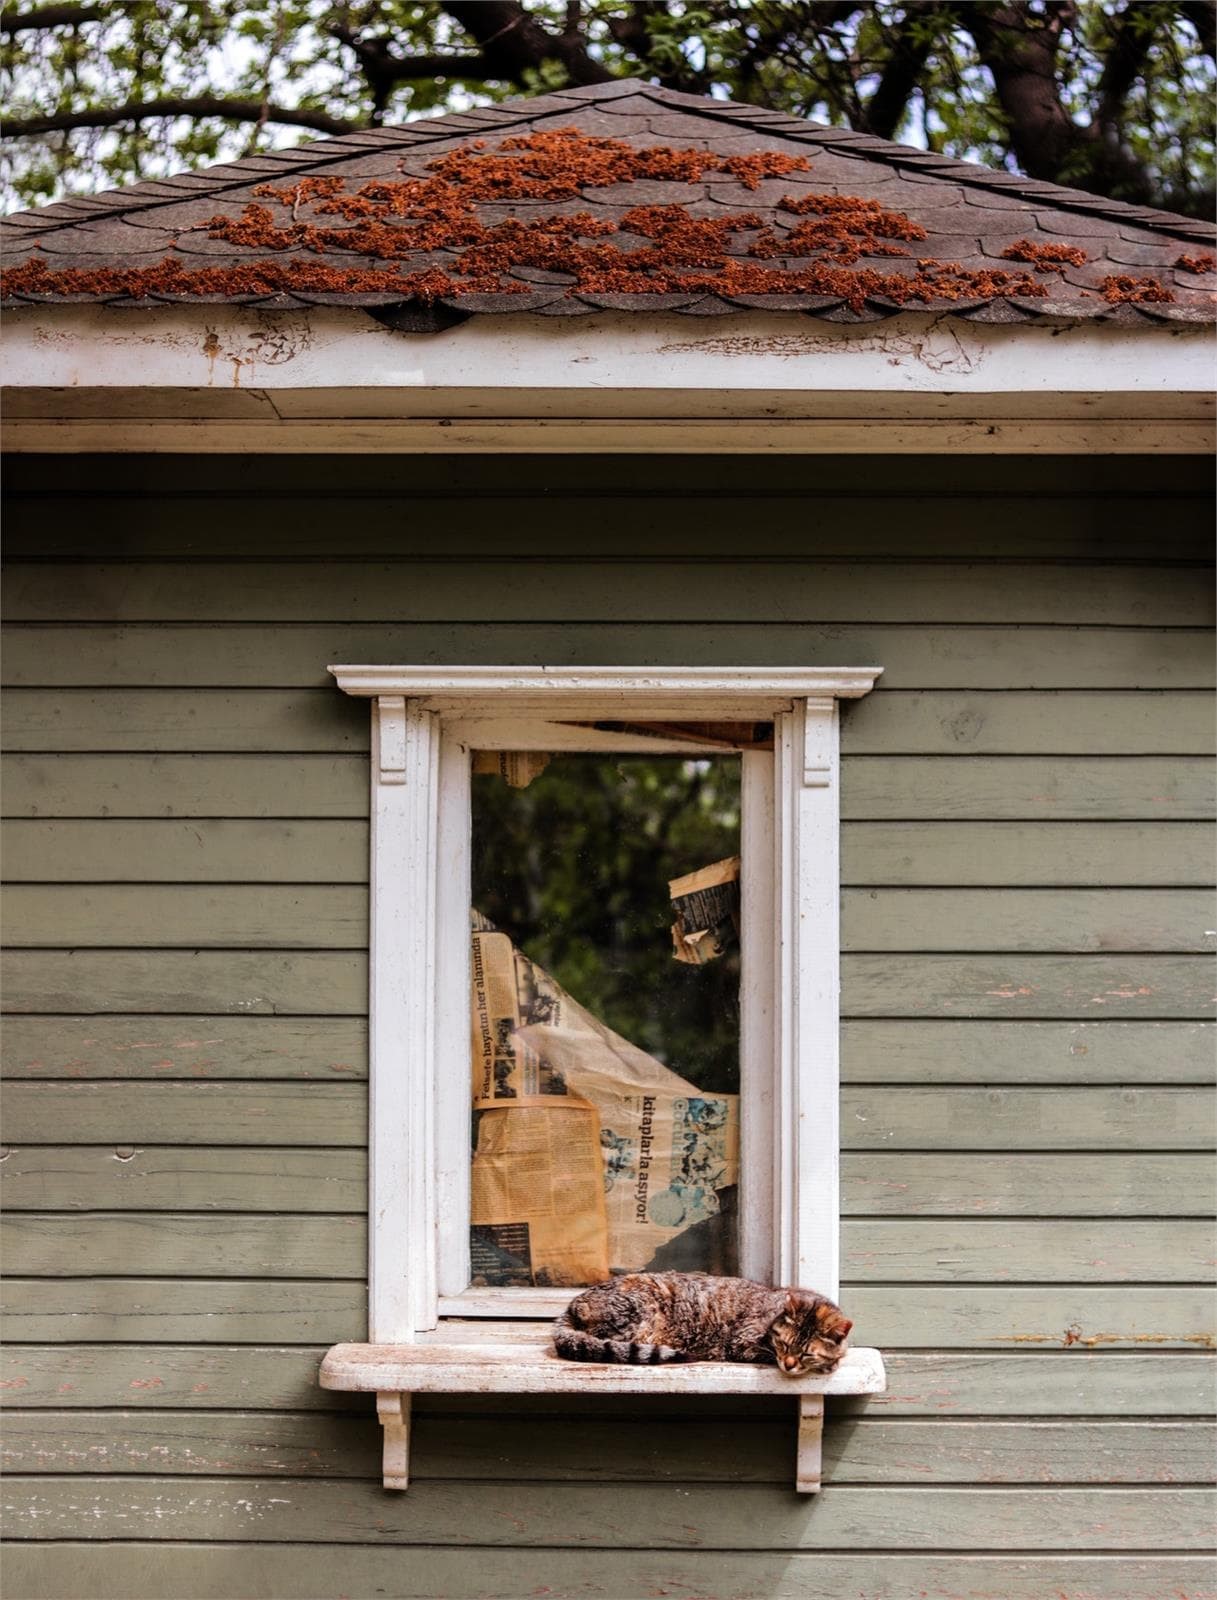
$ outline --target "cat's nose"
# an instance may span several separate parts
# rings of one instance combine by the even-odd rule
[[[782,1366],[785,1371],[789,1372],[793,1372],[797,1370],[800,1364],[797,1357],[789,1356],[782,1359]]]

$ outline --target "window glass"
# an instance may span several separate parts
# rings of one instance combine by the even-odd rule
[[[580,1285],[627,1269],[737,1271],[736,1219],[739,1113],[739,918],[740,762],[738,754],[710,751],[706,756],[476,752],[472,788],[472,1152],[471,1281],[474,1286]]]

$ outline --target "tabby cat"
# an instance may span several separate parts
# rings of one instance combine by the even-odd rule
[[[722,1361],[775,1364],[790,1377],[831,1372],[841,1361],[852,1324],[830,1300],[814,1291],[800,1288],[771,1288],[749,1280],[690,1272],[632,1273],[598,1284],[577,1296],[554,1325],[553,1338],[557,1355],[573,1360],[640,1364],[699,1361]]]

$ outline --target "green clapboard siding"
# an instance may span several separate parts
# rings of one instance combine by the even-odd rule
[[[1199,459],[815,459],[512,458],[283,459],[15,458],[8,480],[3,811],[5,902],[3,1333],[6,1600],[537,1600],[846,1600],[1217,1600],[1212,1561],[1214,1358],[1214,773],[1210,466]],[[326,666],[338,662],[883,665],[879,689],[842,714],[842,1296],[858,1340],[884,1349],[888,1392],[829,1404],[821,1496],[792,1495],[793,1408],[783,1401],[450,1395],[418,1398],[410,1494],[385,1495],[372,1397],[322,1392],[315,1375],[329,1343],[366,1337],[368,708],[334,690]]]
[[[191,1147],[33,1146],[14,1148],[0,1164],[0,1193],[7,1209],[51,1211],[94,1210],[160,1211],[169,1210],[240,1212],[261,1208],[273,1212],[365,1213],[367,1205],[367,1171],[364,1151],[355,1149],[243,1148]],[[1154,1179],[1146,1175],[1145,1188],[1153,1187]]]
[[[989,570],[969,563],[747,562],[602,562],[570,559],[551,563],[478,561],[475,582],[459,563],[246,563],[234,575],[222,565],[189,563],[60,567],[35,563],[15,566],[5,590],[4,620],[41,622],[371,621],[478,623],[491,612],[497,622],[616,621],[624,614],[641,623],[753,621],[760,617],[776,622],[968,623],[1208,627],[1213,620],[1213,601],[1203,568],[1136,565],[1006,563]]]
[[[841,804],[845,820],[1182,820],[1211,818],[1216,808],[1213,762],[1199,756],[845,756],[843,763]],[[15,818],[134,817],[278,818],[288,804],[299,818],[365,818],[368,811],[367,768],[358,754],[110,753],[12,753],[0,771],[3,814]]]
[[[983,1020],[875,1019],[845,1021],[842,1025],[842,1077],[845,1082],[1037,1084],[1068,1088],[1086,1084],[1210,1083],[1217,1030],[1213,1023],[1185,1022]]]
[[[355,1483],[308,1480],[206,1478],[144,1482],[121,1476],[110,1478],[8,1478],[4,1487],[9,1537],[80,1537],[81,1506],[97,1507],[88,1537],[207,1538],[219,1522],[253,1542],[302,1540],[399,1545],[461,1542],[472,1517],[486,1545],[598,1549],[620,1543],[621,1527],[629,1527],[633,1543],[656,1549],[811,1550],[868,1544],[877,1549],[1050,1550],[1068,1541],[1076,1549],[1140,1551],[1153,1540],[1168,1538],[1178,1550],[1203,1551],[1211,1547],[1210,1522],[1217,1504],[1209,1490],[1163,1487],[1149,1493],[1118,1489],[1020,1489],[888,1488],[883,1495],[885,1516],[875,1523],[876,1496],[867,1489],[840,1487],[833,1494],[798,1499],[758,1485],[736,1484],[725,1495],[712,1486],[621,1483],[607,1497],[597,1484],[416,1482],[408,1494],[386,1499],[378,1481]]]
[[[135,1600],[189,1593],[193,1600],[229,1600],[230,1595],[328,1600],[336,1593],[375,1594],[389,1600],[483,1600],[488,1593],[506,1600],[532,1600],[539,1588],[569,1600],[650,1600],[663,1587],[704,1600],[837,1600],[852,1587],[865,1594],[992,1600],[999,1581],[1001,1600],[1043,1600],[1047,1595],[1075,1600],[1210,1600],[1212,1563],[1208,1557],[1026,1556],[1003,1558],[949,1554],[725,1554],[721,1552],[601,1550],[590,1561],[586,1551],[413,1547],[407,1560],[393,1547],[281,1544],[253,1547],[190,1543],[89,1545],[69,1541],[57,1545],[14,1545],[6,1564],[10,1600]]]
[[[912,1421],[866,1420],[828,1429],[824,1467],[828,1484],[934,1484],[1007,1483],[1013,1479],[1066,1484],[1207,1484],[1217,1471],[1212,1424],[1132,1421],[1093,1423]],[[371,1417],[281,1413],[214,1414],[201,1419],[194,1411],[95,1412],[72,1410],[14,1412],[0,1428],[0,1451],[5,1472],[116,1473],[311,1478],[375,1478],[379,1465],[378,1429]],[[728,1432],[719,1418],[688,1418],[678,1432],[645,1440],[613,1418],[469,1418],[423,1415],[411,1439],[414,1479],[651,1482],[785,1483],[789,1473],[789,1426],[775,1420],[756,1422],[734,1419]]]
[[[12,881],[69,882],[276,882],[367,883],[368,831],[366,824],[341,820],[241,821],[38,821],[9,821],[3,829],[8,876]]]
[[[798,624],[736,620],[732,625],[732,658],[737,664],[808,666],[882,661],[884,687],[891,689],[1192,689],[1213,687],[1215,672],[1206,628],[1045,627],[953,624],[933,626]],[[4,681],[10,688],[314,688],[327,683],[326,666],[333,663],[402,660],[425,663],[449,660],[454,642],[447,624],[312,624],[296,622],[277,628],[274,654],[266,652],[264,629],[256,623],[205,626],[150,623],[71,625],[9,624],[0,651]],[[697,622],[665,622],[661,638],[627,619],[593,624],[578,622],[481,623],[468,633],[465,657],[470,664],[596,665],[611,662],[629,665],[718,665],[722,645]]]

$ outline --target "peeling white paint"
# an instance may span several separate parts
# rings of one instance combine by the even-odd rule
[[[865,327],[797,322],[771,313],[739,313],[727,334],[672,315],[606,314],[569,320],[536,316],[478,317],[438,335],[407,335],[386,330],[361,311],[330,308],[285,313],[210,306],[138,312],[93,306],[29,307],[8,312],[0,375],[11,386],[231,388],[234,380],[270,390],[365,389],[548,391],[772,390],[777,393],[857,392],[946,394],[964,389],[996,394],[1125,393],[1134,394],[1209,393],[1213,385],[1210,330],[1189,325],[1131,328],[1093,324],[977,325],[938,315],[911,313]]]

